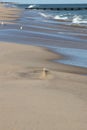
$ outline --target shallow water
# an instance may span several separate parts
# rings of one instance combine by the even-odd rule
[[[57,62],[69,65],[70,65],[74,66],[72,65],[77,66],[87,68],[87,50],[80,49],[66,48],[61,48],[59,47],[58,49],[58,47],[53,50],[57,52],[58,52],[63,55],[66,56],[64,59],[58,60],[54,60]]]
[[[12,20],[12,19],[8,21],[4,20],[5,24],[4,25],[0,25],[0,41],[13,42],[25,44],[28,44],[38,46],[42,46],[48,48],[57,53],[63,54],[64,58],[60,60],[56,60],[55,62],[58,62],[62,64],[68,64],[66,65],[76,66],[80,67],[87,68],[87,27],[75,25],[73,26],[69,24],[67,26],[66,22],[62,21],[60,23],[60,20],[55,21],[52,19],[45,18],[39,13],[41,13],[40,11],[32,10],[22,10],[20,11],[23,12],[18,15],[19,17]],[[13,15],[9,14],[11,18],[11,15],[13,18]],[[22,29],[19,28],[22,26]]]

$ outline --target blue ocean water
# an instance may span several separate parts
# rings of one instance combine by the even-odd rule
[[[33,5],[23,4],[17,4],[16,6],[20,8],[26,8],[30,9],[34,8],[43,8],[41,9],[47,8],[54,8],[52,9],[59,8],[64,8],[62,9],[66,8],[65,9],[73,8],[76,10],[42,10],[40,9],[39,11],[41,10],[41,13],[40,13],[43,18],[47,19],[51,19],[56,21],[58,20],[62,20],[60,21],[65,22],[75,24],[87,25],[87,4],[38,4],[34,5],[33,3]],[[80,8],[82,8],[82,10],[77,10]]]
[[[55,8],[53,9],[58,8],[81,8],[79,7],[83,8],[87,8],[87,4],[14,4],[17,6],[21,8],[38,8],[36,7],[41,8]]]
[[[87,4],[31,4],[33,5],[29,4],[13,4],[7,3],[6,6],[9,7],[16,7],[24,9],[26,9],[26,8],[30,10],[34,8],[38,8],[40,10],[38,11],[41,16],[42,17],[44,18],[42,19],[49,20],[47,19],[53,20],[57,22],[63,22],[61,23],[65,24],[63,23],[72,24],[87,25]],[[55,10],[56,9],[56,8],[60,8],[60,10]],[[43,10],[44,8],[48,8],[47,10]],[[53,8],[54,10],[51,10],[49,10]],[[83,9],[78,9],[81,8]],[[61,10],[62,9],[64,10]]]

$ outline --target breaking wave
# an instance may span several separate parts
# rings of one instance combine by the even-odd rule
[[[47,14],[40,12],[39,14],[43,17],[48,19],[57,20],[66,20],[64,21],[68,20],[68,17],[64,17],[61,15],[62,16],[58,15],[55,15]]]
[[[82,16],[78,16],[76,14],[73,18],[72,23],[77,24],[87,24],[87,19],[83,19]]]
[[[10,3],[6,3],[5,6],[8,7],[14,7],[25,8],[25,9],[27,8],[32,10],[33,11],[32,9],[36,8],[40,10],[35,10],[35,13],[38,14],[39,12],[39,16],[37,15],[35,16],[38,16],[38,19],[40,15],[40,18],[43,20],[49,21],[48,20],[52,22],[58,22],[58,21],[64,24],[65,21],[65,24],[69,24],[69,25],[73,24],[78,25],[76,24],[81,25],[86,25],[87,27],[87,11],[85,10],[48,10],[50,9],[46,10],[44,9],[47,8],[51,8],[51,7],[55,9],[56,8],[60,6],[63,8],[64,8],[66,7],[65,3],[64,5],[62,4],[63,5],[54,4],[50,5],[52,4],[18,4]],[[80,5],[79,4],[73,5],[70,4],[68,5],[67,6],[68,7],[70,8],[71,6],[75,7],[79,7],[81,6],[86,7],[87,5],[84,4]],[[40,9],[43,8],[43,10]]]
[[[68,20],[68,17],[62,17],[58,15],[54,16],[54,19],[57,20]]]
[[[50,13],[52,12],[48,13],[44,11],[43,12],[39,12],[40,16],[44,18],[50,20],[48,19],[57,21],[61,22],[59,21],[63,22],[67,22],[67,24],[72,25],[70,24],[79,25],[87,25],[87,16],[83,17],[84,16],[80,15],[76,14],[78,15],[70,14],[65,13],[67,14],[61,14],[62,12],[57,14],[57,13],[54,14]]]
[[[37,5],[29,5],[28,8],[30,9],[35,7]]]
[[[48,15],[44,13],[40,12],[39,14],[43,17],[46,18],[50,18],[51,16],[52,15]]]

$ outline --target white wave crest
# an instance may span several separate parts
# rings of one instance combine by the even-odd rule
[[[84,19],[82,15],[76,15],[72,16],[72,18],[67,15],[67,16],[60,14],[61,15],[48,14],[43,12],[39,12],[40,15],[46,19],[55,20],[56,21],[69,22],[72,24],[77,24],[75,25],[83,24],[87,24],[87,19]]]
[[[37,5],[29,5],[28,8],[30,9],[35,7]]]
[[[50,15],[48,15],[44,13],[40,12],[39,14],[44,17],[47,18],[52,18],[52,16]]]
[[[62,17],[58,15],[55,16],[43,13],[40,12],[39,14],[45,18],[56,20],[67,20],[69,18],[67,17]]]
[[[85,21],[86,20],[82,21],[81,22],[81,23],[85,23],[86,25],[87,21],[87,20]]]
[[[77,23],[78,25],[81,21],[81,16],[79,16],[75,15],[73,18],[72,23]]]
[[[53,17],[55,18],[53,19],[58,20],[67,20],[69,18],[67,17],[62,17],[58,15],[57,15]]]
[[[82,24],[80,23],[86,24],[87,22],[87,18],[86,20],[84,19],[81,18],[83,17],[75,15],[73,18],[72,23],[77,24]]]

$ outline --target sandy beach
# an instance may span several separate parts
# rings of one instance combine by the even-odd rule
[[[0,4],[0,21],[5,21],[5,19],[7,23],[8,22],[11,20],[14,20],[18,18],[19,18],[19,17],[21,10],[22,9],[12,8],[7,8],[3,5],[5,4]]]
[[[0,43],[0,129],[5,130],[13,130],[11,129],[21,130],[26,129],[26,130],[30,129],[34,130],[38,129],[39,130],[54,130],[52,129],[59,130],[57,129],[64,130],[86,130],[87,128],[87,77],[76,74],[72,74],[67,72],[61,72],[57,70],[57,64],[50,61],[51,59],[61,57],[57,55],[50,52],[45,49],[38,47],[31,46],[27,45],[21,45],[10,43]],[[45,67],[49,70],[48,71],[46,78],[42,77],[42,70],[44,66]]]
[[[0,24],[0,130],[87,130],[87,68],[79,66],[63,64],[55,62],[54,61],[61,59],[68,59],[69,57],[64,54],[57,53],[56,51],[51,49],[52,47],[56,47],[56,48],[60,47],[62,48],[66,47],[70,49],[76,49],[76,51],[82,49],[83,52],[87,49],[87,44],[86,40],[87,40],[86,34],[87,32],[85,28],[82,29],[77,27],[68,26],[57,24],[41,22],[35,18],[40,16],[36,14],[37,12],[23,10],[16,8],[7,8],[0,5],[0,22],[4,21],[4,25]],[[78,53],[79,57],[84,53]],[[20,28],[22,25],[22,31]],[[52,46],[49,49],[48,46]],[[84,60],[85,62],[86,55]]]

